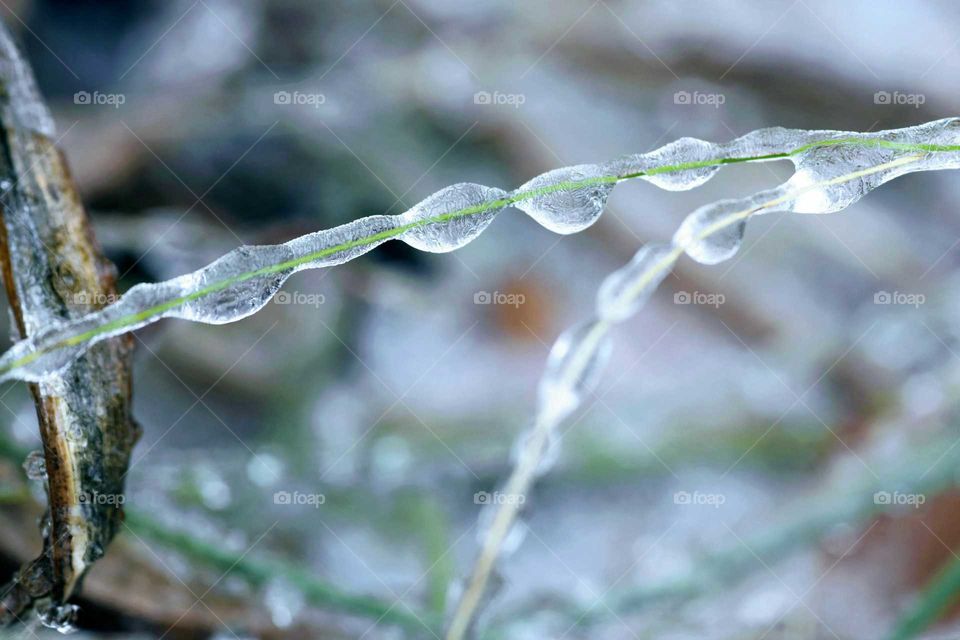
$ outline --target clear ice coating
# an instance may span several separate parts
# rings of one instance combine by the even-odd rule
[[[673,241],[676,246],[682,248],[689,257],[702,264],[711,265],[724,261],[735,255],[741,245],[745,230],[746,219],[752,212],[751,204],[742,200],[726,200],[698,208],[683,221],[673,237]]]
[[[672,172],[657,172],[658,167],[669,165],[679,165],[709,161],[718,157],[718,145],[698,139],[689,137],[679,139],[662,147],[636,164],[648,173],[643,179],[665,190],[674,191],[688,190],[702,185],[715,175],[720,170],[720,165],[702,166]]]
[[[507,191],[470,183],[461,183],[444,188],[415,206],[402,216],[405,223],[412,224],[427,223],[407,230],[400,237],[404,242],[420,250],[439,253],[452,251],[467,244],[480,234],[506,205]],[[466,214],[435,222],[426,221],[465,210]],[[505,201],[498,206],[481,206],[493,202]]]
[[[549,422],[558,421],[557,415],[565,416],[579,406],[585,396],[595,388],[604,365],[610,354],[611,342],[603,321],[592,321],[575,326],[562,333],[553,345],[542,376],[538,392],[540,413],[550,416]]]
[[[77,605],[71,604],[55,605],[51,604],[38,609],[38,617],[42,625],[63,634],[68,634],[75,630],[74,623],[76,619],[79,608]]]
[[[189,298],[176,309],[176,317],[212,324],[231,322],[248,316],[261,309],[273,296],[292,272],[291,268],[275,271],[271,269],[276,265],[287,263],[293,258],[293,251],[286,245],[269,246],[242,246],[230,252],[195,274],[185,282],[184,295]],[[248,278],[235,278],[236,274],[245,272],[265,272],[260,275]],[[205,296],[190,298],[187,292],[210,290]]]
[[[614,186],[613,182],[595,182],[610,176],[601,165],[579,165],[571,167],[553,170],[531,180],[514,191],[514,197],[530,194],[530,196],[516,202],[514,206],[522,210],[547,229],[560,234],[576,233],[592,225],[602,213],[608,197]]]
[[[45,456],[42,450],[35,450],[28,453],[22,466],[24,469],[28,478],[35,481],[45,481],[47,477]]]
[[[636,176],[668,190],[690,189],[707,181],[724,163],[789,159],[798,169],[791,179],[776,190],[740,200],[725,201],[697,209],[682,225],[672,241],[696,261],[710,265],[728,258],[737,252],[748,216],[770,210],[825,214],[845,208],[882,183],[909,172],[960,168],[960,118],[950,118],[912,127],[869,134],[772,128],[755,131],[729,142],[717,144],[686,137],[653,151],[597,165],[581,165],[557,169],[536,177],[512,193],[467,182],[442,189],[400,216],[373,215],[337,227],[308,234],[276,246],[241,247],[202,269],[164,282],[136,285],[115,303],[71,322],[31,328],[31,334],[0,356],[0,379],[46,380],[99,341],[145,326],[167,316],[214,324],[233,322],[260,310],[293,272],[343,264],[394,238],[426,251],[442,252],[457,249],[478,236],[509,202],[552,231],[565,234],[582,230],[597,220],[615,183]],[[614,323],[636,311],[651,290],[640,284],[635,296],[626,280],[650,278],[640,257],[606,282],[597,305],[599,317]],[[742,220],[721,224],[729,213],[745,212]],[[778,194],[773,205],[763,207],[762,195]]]
[[[544,475],[552,469],[560,458],[561,448],[560,438],[554,433],[550,432],[546,436],[542,445],[543,449],[535,452],[537,459],[533,461],[536,476]],[[523,457],[531,454],[531,440],[535,437],[536,433],[534,429],[528,429],[517,438],[511,452],[511,459],[514,465],[518,466],[524,463]]]
[[[512,525],[504,538],[500,548],[502,557],[508,556],[520,547],[526,537],[528,530],[526,524],[518,520]],[[486,504],[480,511],[476,533],[476,540],[482,544],[489,534],[496,514],[496,504]],[[522,500],[517,496],[510,496],[504,495],[500,503],[512,501],[515,506],[522,507]]]
[[[636,313],[646,302],[665,277],[669,274],[676,259],[676,254],[672,245],[650,244],[641,248],[629,263],[606,277],[599,288],[597,298],[597,316],[609,322],[621,322]]]

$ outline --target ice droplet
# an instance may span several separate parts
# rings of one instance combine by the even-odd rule
[[[539,476],[544,475],[551,470],[559,459],[562,450],[560,437],[551,430],[547,435],[541,452],[530,452],[527,447],[530,443],[531,438],[535,436],[535,431],[529,428],[517,438],[511,450],[511,460],[517,466],[523,465],[524,457],[531,454],[538,457],[535,473]]]
[[[674,191],[688,190],[702,185],[715,175],[721,167],[715,164],[708,166],[695,166],[691,168],[672,171],[658,171],[658,167],[694,164],[714,160],[721,156],[719,145],[695,138],[686,137],[677,140],[641,157],[642,161],[636,162],[637,167],[645,166],[648,175],[642,176],[643,179],[665,190]]]
[[[333,228],[315,232],[296,238],[285,243],[297,258],[297,264],[293,267],[293,271],[334,266],[347,262],[369,251],[390,239],[401,222],[401,216],[375,215],[362,218]]]
[[[74,623],[79,607],[73,604],[64,604],[60,605],[51,605],[45,608],[38,609],[38,617],[42,625],[48,628],[53,629],[63,634],[71,633],[75,630]]]
[[[270,581],[266,586],[263,597],[265,605],[270,613],[272,623],[278,628],[283,629],[290,628],[305,605],[303,593],[283,578],[277,578]]]
[[[592,225],[601,214],[614,184],[612,180],[608,182],[595,182],[607,176],[600,165],[579,165],[550,171],[535,178],[518,188],[513,194],[518,195],[532,193],[531,197],[517,201],[514,205],[529,215],[546,228],[556,233],[567,234],[578,232]]]
[[[584,396],[594,389],[604,366],[609,357],[612,346],[603,321],[592,321],[568,329],[558,338],[550,352],[539,388],[539,404],[538,417],[542,419],[559,420],[569,414],[581,403]]]
[[[191,290],[215,289],[206,295],[184,301],[177,311],[178,317],[207,323],[216,324],[233,321],[247,316],[261,309],[281,286],[292,270],[288,269],[273,271],[274,266],[289,261],[294,255],[287,245],[269,246],[242,246],[230,252],[194,275]],[[264,271],[262,275],[230,281],[232,277],[240,273]]]
[[[703,264],[712,265],[728,259],[735,255],[741,245],[750,208],[744,208],[745,202],[741,200],[725,200],[699,208],[684,220],[673,237],[674,244],[682,248],[692,259]]]
[[[445,188],[433,194],[402,215],[403,224],[417,223],[439,217],[450,216],[444,220],[425,224],[408,230],[400,237],[404,242],[420,250],[439,253],[453,251],[470,242],[486,228],[506,205],[507,191],[472,183],[460,183]],[[503,203],[489,205],[499,201]]]
[[[527,535],[528,527],[521,519],[517,519],[512,525],[504,538],[500,548],[500,559],[503,560],[519,548]],[[489,534],[492,525],[497,513],[499,505],[495,503],[484,506],[478,517],[477,540],[482,544]]]
[[[24,469],[28,478],[35,481],[45,481],[47,478],[46,463],[43,451],[39,450],[35,450],[28,453],[23,464]]]
[[[628,264],[609,274],[604,280],[599,289],[597,299],[597,315],[610,322],[621,322],[635,313],[643,306],[670,271],[676,256],[674,248],[670,245],[658,244],[648,244],[640,249]]]
[[[908,167],[902,166],[871,173],[831,185],[832,180],[855,171],[878,166],[909,155],[902,152],[878,147],[853,150],[842,147],[819,147],[806,152],[796,161],[797,171],[787,184],[799,194],[792,209],[796,213],[832,213],[848,207],[874,188],[895,177],[909,171]]]

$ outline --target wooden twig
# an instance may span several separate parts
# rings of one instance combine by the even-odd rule
[[[131,337],[123,336],[100,344],[48,382],[30,385],[37,409],[47,479],[48,509],[43,528],[43,553],[25,566],[0,593],[0,623],[7,624],[19,619],[29,607],[36,607],[46,625],[63,626],[74,612],[67,603],[92,563],[101,557],[122,521],[123,480],[138,430],[131,416]],[[63,156],[55,146],[53,121],[40,97],[31,73],[5,27],[0,25],[0,266],[19,339],[107,304],[115,295],[115,268],[101,255]]]

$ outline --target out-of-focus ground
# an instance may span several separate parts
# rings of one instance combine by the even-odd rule
[[[122,288],[191,271],[239,244],[273,242],[375,213],[398,213],[443,186],[466,181],[511,188],[548,169],[643,151],[686,135],[721,141],[767,126],[878,131],[958,115],[960,6],[951,2],[545,2],[342,2],[198,0],[124,3],[7,1],[3,18],[18,33],[58,122],[61,138],[103,245],[118,266]],[[616,350],[597,393],[566,431],[560,461],[531,497],[526,540],[503,566],[504,585],[486,612],[485,630],[508,638],[880,638],[960,545],[960,495],[956,491],[960,265],[960,182],[954,172],[901,177],[838,216],[765,216],[750,225],[744,247],[732,262],[708,268],[684,259],[641,315],[615,330]],[[427,255],[393,242],[346,266],[294,276],[277,302],[244,322],[217,328],[169,320],[137,333],[135,408],[144,431],[128,477],[128,507],[233,557],[284,560],[344,592],[374,597],[405,612],[441,617],[476,551],[477,492],[492,492],[508,470],[510,450],[529,418],[548,346],[565,326],[588,317],[599,281],[647,241],[668,239],[684,214],[709,201],[752,193],[790,175],[786,163],[730,167],[703,188],[677,195],[640,182],[619,186],[600,222],[578,236],[556,237],[515,211],[503,214],[480,239],[452,255]],[[128,529],[89,576],[82,600],[81,637],[433,637],[330,606],[315,607],[283,573],[252,582]],[[36,551],[39,486],[26,483],[13,456],[3,467],[0,551],[7,572]],[[38,444],[33,406],[23,384],[2,389],[4,451]],[[284,504],[283,494],[324,497],[323,505]],[[520,304],[476,304],[495,291]],[[960,633],[960,623],[947,616],[935,633]],[[10,637],[48,637],[41,629],[20,627]]]

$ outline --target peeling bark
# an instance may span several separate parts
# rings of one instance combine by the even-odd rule
[[[131,417],[131,366],[132,339],[128,334],[99,344],[52,381],[30,386],[36,403],[46,471],[48,508],[42,527],[44,542],[42,555],[24,566],[0,594],[0,625],[15,621],[34,606],[46,625],[63,628],[74,611],[67,602],[76,591],[89,567],[100,558],[122,522],[123,480],[139,430]],[[37,91],[34,80],[5,27],[0,25],[0,244],[0,267],[18,338],[28,337],[48,325],[71,319],[109,303],[115,297],[115,268],[101,254],[63,156],[53,142],[53,122]]]

